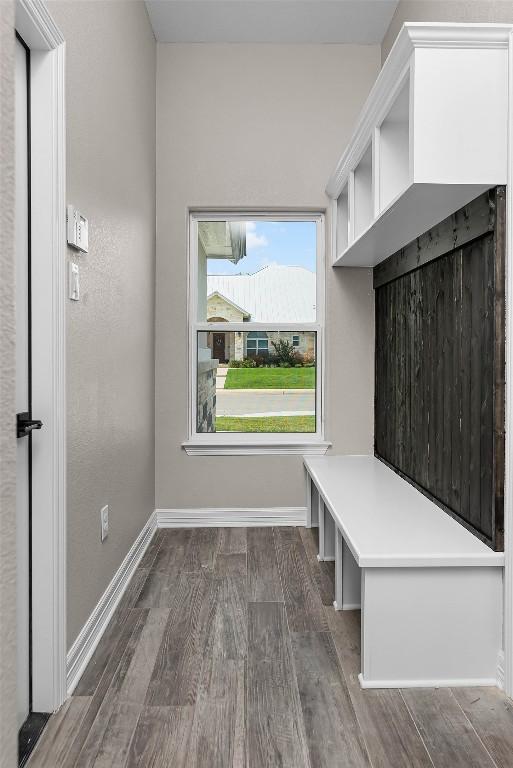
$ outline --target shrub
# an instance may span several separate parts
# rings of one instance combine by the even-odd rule
[[[267,356],[261,355],[256,355],[252,358],[255,362],[256,367],[265,367],[267,364],[268,360]]]
[[[282,368],[290,368],[292,367],[290,362],[284,361],[279,364],[279,366]]]
[[[308,352],[303,354],[303,364],[308,366],[315,365],[315,356],[313,352]]]
[[[301,367],[304,363],[304,358],[303,354],[297,351],[294,353],[295,367]]]
[[[258,366],[254,358],[245,358],[241,360],[234,359],[229,362],[229,367],[234,368],[252,368]]]
[[[280,338],[271,342],[275,350],[275,357],[278,365],[282,367],[290,367],[295,364],[296,360],[295,358],[296,352],[292,344],[286,339]],[[288,366],[283,366],[285,362]]]
[[[297,363],[293,366],[296,368],[301,368],[303,367],[302,363]]]

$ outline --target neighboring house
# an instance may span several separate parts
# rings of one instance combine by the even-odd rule
[[[207,275],[207,321],[212,322],[282,322],[315,322],[316,312],[316,275],[303,267],[271,265],[253,274],[223,275]],[[207,342],[213,358],[223,363],[257,355],[265,356],[273,352],[272,342],[281,337],[289,340],[301,354],[315,355],[314,337],[311,333],[267,332],[263,331],[246,333],[236,332],[209,332]]]

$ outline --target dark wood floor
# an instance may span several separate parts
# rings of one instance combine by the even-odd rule
[[[317,562],[316,532],[298,528],[206,529],[158,531],[74,694],[58,714],[51,718],[28,768],[183,768],[305,768],[364,768],[513,768],[513,704],[495,689],[456,689],[362,690],[358,682],[360,643],[359,612],[336,612],[332,609],[334,572],[331,564]]]

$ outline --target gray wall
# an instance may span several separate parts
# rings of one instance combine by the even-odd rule
[[[464,22],[509,23],[513,22],[513,2],[509,0],[400,0],[382,43],[382,62],[384,62],[403,23],[408,22]]]
[[[67,42],[67,198],[89,218],[90,253],[77,257],[81,272],[81,301],[68,303],[67,323],[68,473],[68,644],[69,648],[154,508],[154,269],[155,185],[155,80],[156,46],[143,2],[51,2],[48,6]],[[99,509],[105,504],[110,505],[110,532],[105,544],[100,543]]]
[[[207,457],[187,456],[179,444],[187,437],[186,223],[188,207],[323,208],[329,204],[324,192],[326,182],[352,132],[356,118],[381,66],[379,46],[309,45],[198,45],[160,44],[157,55],[157,225],[156,502],[158,508],[304,506],[302,462],[299,456]],[[372,449],[373,355],[373,300],[370,271],[327,269],[327,437],[333,441],[335,453],[366,452]]]
[[[14,351],[15,338],[14,297],[14,242],[13,238],[14,204],[14,103],[13,95],[14,77],[14,7],[12,2],[0,2],[0,9],[0,764],[1,768],[14,768],[17,762],[16,682],[15,647],[16,620],[15,616],[16,596],[15,584],[16,570],[15,509],[15,448],[14,425],[15,362]]]

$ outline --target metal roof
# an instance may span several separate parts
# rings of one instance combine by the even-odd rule
[[[304,267],[290,266],[270,265],[252,274],[224,275],[207,275],[207,293],[208,297],[217,292],[250,314],[250,320],[254,322],[316,322],[316,275]]]

